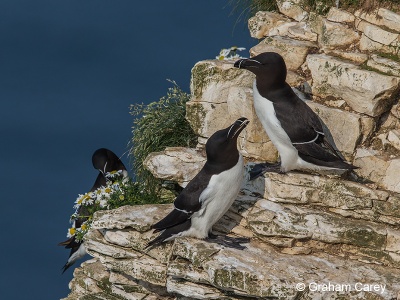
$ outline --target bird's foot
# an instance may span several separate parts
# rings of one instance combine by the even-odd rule
[[[240,250],[242,250],[246,249],[246,247],[239,244],[244,243],[249,243],[250,239],[248,238],[237,238],[221,235],[215,235],[211,233],[209,233],[209,238],[208,236],[205,240],[211,243],[215,243],[224,246],[228,248],[232,248]]]
[[[279,163],[272,164],[268,163],[261,163],[253,166],[249,173],[250,175],[250,181],[251,181],[261,176],[267,172],[283,173],[281,169],[281,164]]]

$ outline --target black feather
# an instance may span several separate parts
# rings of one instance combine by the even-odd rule
[[[189,219],[192,214],[193,213],[187,213],[173,209],[167,216],[157,223],[152,225],[151,228],[156,230],[154,231],[157,232],[174,226],[182,223]]]
[[[164,230],[161,234],[151,241],[146,245],[146,248],[153,247],[159,245],[165,241],[167,239],[173,236],[189,229],[191,225],[191,220],[189,219],[184,222],[178,225],[169,228]]]

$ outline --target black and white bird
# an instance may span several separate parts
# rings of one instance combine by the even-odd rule
[[[121,171],[124,178],[128,177],[128,173],[124,165],[120,159],[110,150],[104,148],[100,148],[93,153],[92,159],[92,163],[95,169],[99,170],[99,173],[93,186],[89,192],[92,192],[103,186],[106,186],[107,182],[107,178],[105,176],[106,173],[113,171]],[[87,253],[83,242],[75,240],[75,234],[67,240],[58,244],[59,245],[71,250],[67,263],[62,267],[62,273],[63,273],[78,260],[83,257]],[[74,228],[80,228],[81,226],[88,219],[85,217],[79,217],[74,220]],[[77,212],[76,211],[77,215],[89,215],[84,211],[87,210],[86,206],[80,206]]]
[[[157,232],[162,231],[160,235],[148,243],[148,247],[152,247],[181,236],[188,236],[203,239],[209,237],[213,225],[223,216],[233,203],[237,196],[244,178],[244,167],[243,158],[237,148],[237,140],[239,135],[249,122],[247,119],[242,117],[235,121],[232,125],[225,129],[215,132],[208,140],[206,144],[206,150],[207,160],[205,164],[198,174],[193,178],[175,200],[174,205],[174,209],[163,219],[151,227]]]
[[[249,59],[241,59],[235,62],[234,67],[250,71],[256,75],[253,87],[254,108],[259,119],[270,139],[279,152],[280,158],[280,163],[274,165],[262,164],[256,165],[250,173],[250,180],[254,179],[268,171],[288,172],[295,169],[299,170],[303,169],[316,171],[321,170],[351,170],[357,168],[344,161],[325,137],[322,125],[318,117],[305,102],[300,99],[286,82],[287,69],[283,57],[276,52],[266,52]]]

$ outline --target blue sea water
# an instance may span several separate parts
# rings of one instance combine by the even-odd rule
[[[0,176],[1,205],[0,290],[0,299],[57,299],[67,296],[73,268],[61,276],[61,268],[68,258],[68,251],[55,245],[65,239],[73,204],[78,194],[86,192],[93,184],[97,173],[91,165],[91,155],[97,148],[106,147],[121,155],[126,152],[131,133],[132,118],[129,114],[129,104],[155,101],[165,94],[171,84],[165,79],[174,79],[185,91],[189,92],[190,70],[197,61],[215,57],[220,49],[235,45],[249,48],[257,42],[248,35],[247,25],[242,22],[236,25],[237,16],[231,16],[227,0],[189,1],[180,0],[160,1],[51,0],[1,0],[0,7],[0,134],[1,139],[0,156],[1,171]],[[129,161],[125,154],[122,159],[127,166]]]

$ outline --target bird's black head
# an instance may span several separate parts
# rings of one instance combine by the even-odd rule
[[[246,126],[248,125],[249,121],[247,118],[242,117],[237,120],[231,125],[227,128],[217,131],[209,138],[206,144],[207,162],[212,165],[230,165],[234,166],[237,162],[239,157],[239,153],[237,149],[237,140],[239,135]]]
[[[284,85],[286,80],[287,70],[285,62],[281,55],[277,53],[273,52],[264,52],[252,58],[246,59],[241,59],[235,62],[234,66],[241,69],[245,69],[252,72],[256,75],[257,86],[259,87],[261,83],[267,87],[273,86],[278,88]]]
[[[101,148],[97,150],[96,150],[93,155],[92,157],[92,161],[94,168],[98,170],[102,173],[104,174],[108,172],[121,170],[126,172],[126,168],[122,162],[112,151],[105,148]]]

